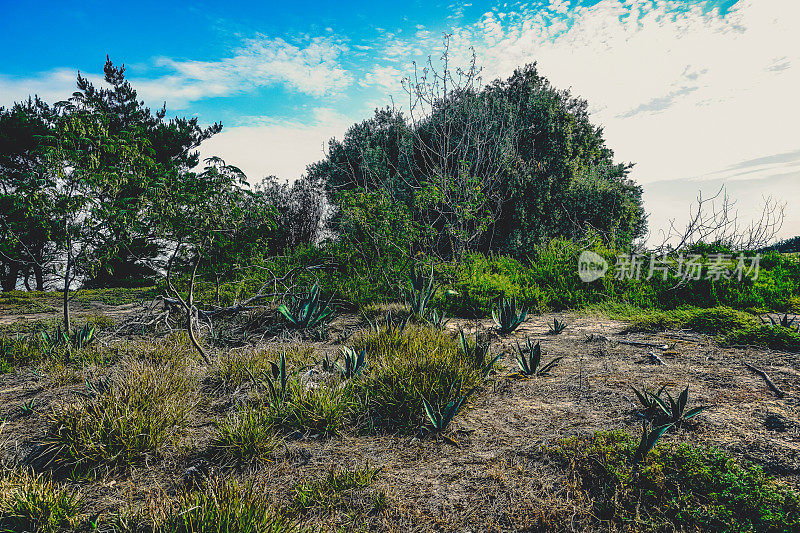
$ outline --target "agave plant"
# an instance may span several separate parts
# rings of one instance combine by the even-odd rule
[[[28,401],[21,404],[20,405],[21,416],[25,417],[30,415],[34,413],[36,409],[35,405],[36,401],[35,396]]]
[[[366,357],[366,349],[357,354],[352,348],[346,347],[341,347],[341,353],[343,361],[343,366],[337,365],[340,374],[344,379],[348,379],[358,375],[366,366],[365,355]]]
[[[52,335],[46,331],[41,331],[41,336],[47,350],[51,351],[58,346],[62,344],[68,344],[70,340],[68,334],[62,330],[60,324],[53,333]]]
[[[652,449],[658,441],[674,424],[669,423],[652,428],[650,426],[646,421],[643,425],[641,438],[633,457],[633,463],[640,463]]]
[[[288,375],[286,371],[286,367],[285,354],[281,354],[279,362],[269,361],[270,367],[270,372],[262,374],[264,379],[257,378],[245,365],[244,370],[255,384],[260,386],[268,391],[270,399],[275,402],[283,401],[286,398],[288,386]]]
[[[367,320],[371,330],[377,333],[381,331],[381,329],[385,329],[390,332],[402,332],[406,327],[410,321],[411,315],[406,315],[402,317],[396,316],[391,313],[391,311],[387,311],[382,325],[377,318],[373,321]]]
[[[527,309],[523,307],[518,308],[516,299],[501,298],[492,310],[492,317],[500,333],[504,334],[512,332],[527,318]]]
[[[409,306],[411,314],[423,319],[426,317],[426,308],[430,300],[435,293],[433,265],[431,267],[430,274],[427,280],[421,273],[417,273],[415,265],[412,265],[409,281],[410,281],[409,289],[405,293],[405,298]]]
[[[438,329],[443,329],[448,321],[445,317],[444,312],[441,312],[434,309],[431,309],[427,311],[425,319],[432,326]]]
[[[490,342],[480,339],[476,330],[474,339],[469,339],[462,329],[459,332],[459,350],[474,367],[480,369],[484,377],[488,376],[494,365],[503,355],[503,352],[492,358],[490,357]]]
[[[655,394],[643,388],[641,391],[632,386],[631,387],[640,403],[641,407],[638,414],[647,420],[653,420],[663,413],[663,411],[658,402],[653,398],[660,398],[666,387],[664,384]]]
[[[85,326],[75,331],[71,339],[71,343],[75,348],[80,349],[85,347],[89,345],[94,340],[95,336],[95,327],[90,327],[88,323]]]
[[[776,319],[770,315],[767,315],[768,321],[773,326],[781,326],[788,329],[792,328],[793,324],[795,323],[796,317],[792,317],[790,318],[788,314],[784,314],[783,316],[778,319]],[[762,321],[768,322],[762,318]]]
[[[544,366],[540,366],[542,353],[541,349],[540,342],[532,343],[529,337],[526,337],[526,348],[521,347],[518,341],[517,346],[516,360],[520,369],[520,373],[525,376],[539,376],[547,373],[564,357],[558,357],[553,359]]]
[[[461,387],[458,385],[455,393],[456,399],[449,402],[443,409],[435,408],[423,397],[423,403],[426,414],[433,428],[433,433],[439,434],[446,430],[452,420],[455,416],[462,408],[465,402],[475,389],[472,389],[462,396],[460,395]]]
[[[299,329],[301,330],[311,328],[324,324],[333,318],[334,312],[329,306],[330,300],[326,303],[321,303],[320,296],[319,286],[315,283],[309,292],[296,300],[296,303],[291,310],[287,305],[282,305],[278,308],[278,312],[285,318],[289,327],[293,329]]]
[[[677,401],[667,392],[667,401],[658,396],[652,395],[650,396],[659,406],[663,414],[659,414],[659,418],[664,420],[677,427],[705,410],[705,406],[698,407],[685,411],[688,402],[689,386],[687,386],[678,397]]]
[[[565,321],[561,321],[557,318],[554,318],[552,324],[549,324],[549,334],[556,335],[561,333],[565,328],[566,330],[567,325]]]

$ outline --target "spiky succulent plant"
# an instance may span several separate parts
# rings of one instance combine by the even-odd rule
[[[459,332],[459,350],[472,366],[481,370],[484,377],[488,376],[494,365],[503,355],[503,352],[492,358],[490,354],[490,343],[486,340],[480,338],[476,330],[474,338],[469,338],[462,329]]]
[[[560,334],[567,326],[566,322],[554,317],[553,322],[549,326],[549,333],[553,335]]]
[[[530,338],[526,336],[526,347],[522,347],[517,341],[516,359],[521,374],[525,376],[539,376],[548,373],[563,357],[554,358],[545,365],[541,366],[541,362],[542,352],[540,342],[532,343]]]
[[[504,334],[512,332],[527,318],[527,309],[523,307],[518,307],[516,299],[501,298],[492,310],[492,317],[500,333]]]
[[[356,376],[366,367],[366,349],[357,354],[352,348],[346,347],[342,347],[341,350],[343,365],[337,365],[340,374],[345,380]]]
[[[468,391],[465,395],[460,395],[461,388],[459,384],[455,392],[456,399],[449,402],[442,408],[434,407],[427,399],[423,398],[423,403],[426,414],[433,428],[433,433],[440,433],[446,430],[452,420],[455,416],[462,408],[465,402],[475,389]]]
[[[426,309],[429,302],[435,293],[433,265],[431,266],[430,273],[427,279],[422,273],[417,272],[416,266],[412,265],[409,281],[408,289],[404,293],[405,299],[409,307],[411,314],[421,319],[426,319]]]
[[[315,327],[324,324],[333,318],[334,314],[334,310],[329,306],[331,299],[326,303],[321,303],[319,286],[315,283],[307,294],[301,296],[295,299],[295,303],[291,308],[283,303],[277,310],[286,320],[288,327],[301,330]]]

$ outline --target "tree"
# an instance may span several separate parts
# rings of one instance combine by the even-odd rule
[[[117,67],[107,58],[104,68],[105,80],[109,88],[97,88],[79,73],[77,83],[78,91],[73,96],[73,101],[84,109],[106,118],[106,134],[112,138],[133,138],[146,140],[148,157],[153,161],[148,173],[130,177],[116,189],[98,191],[101,195],[100,201],[106,206],[108,219],[101,232],[97,233],[93,249],[92,271],[84,272],[88,286],[105,286],[129,283],[154,274],[151,262],[164,251],[154,240],[158,220],[151,216],[152,206],[168,180],[189,178],[187,173],[198,164],[198,155],[195,149],[204,141],[221,130],[222,126],[218,123],[206,128],[199,127],[197,118],[176,118],[165,121],[166,109],[165,105],[154,113],[137,99],[137,93],[125,78],[125,66]],[[111,168],[118,164],[116,152],[105,153],[99,164]]]
[[[429,253],[456,259],[469,250],[502,252],[521,257],[532,254],[536,246],[557,237],[578,237],[591,230],[613,245],[626,246],[645,233],[646,223],[640,188],[627,177],[632,165],[615,162],[603,139],[602,129],[590,124],[586,102],[554,88],[529,64],[508,78],[483,86],[474,55],[465,69],[453,68],[448,57],[448,38],[440,61],[428,60],[427,66],[402,82],[409,97],[407,118],[396,109],[377,110],[372,118],[349,128],[342,141],[331,140],[326,158],[307,167],[308,179],[323,182],[330,197],[341,207],[342,191],[386,194],[394,202],[404,202],[419,228],[417,245]]]
[[[152,168],[152,160],[146,156],[147,141],[130,136],[109,136],[108,131],[108,117],[83,106],[81,100],[77,98],[71,101],[58,103],[55,126],[47,140],[45,157],[42,162],[40,190],[54,207],[52,222],[62,237],[55,242],[62,258],[57,272],[63,283],[63,319],[65,332],[71,332],[71,324],[69,308],[70,291],[82,272],[90,270],[97,235],[106,232],[112,218],[109,212],[115,208],[103,199],[116,195],[131,181],[137,181]],[[113,157],[114,165],[108,165],[107,161]]]
[[[9,110],[0,108],[0,270],[2,274],[2,289],[6,291],[15,289],[21,275],[26,288],[30,289],[29,276],[33,273],[36,290],[44,290],[46,276],[53,259],[54,244],[58,231],[52,224],[53,206],[50,198],[40,189],[45,148],[54,118],[53,110],[38,98],[16,104]]]

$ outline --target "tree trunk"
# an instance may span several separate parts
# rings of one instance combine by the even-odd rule
[[[63,301],[63,318],[65,333],[69,336],[71,329],[69,307],[69,299],[70,277],[72,266],[72,256],[71,241],[68,237],[67,242],[67,261],[64,274]]]
[[[43,272],[42,267],[38,264],[34,264],[33,269],[36,282],[36,291],[44,291],[44,287]]]
[[[0,280],[0,284],[2,285],[2,290],[6,292],[15,290],[19,271],[19,268],[17,264],[13,262],[7,262],[7,270],[4,266],[2,280]]]

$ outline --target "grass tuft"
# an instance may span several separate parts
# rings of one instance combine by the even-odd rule
[[[60,486],[42,475],[34,475],[28,472],[9,470],[0,474],[0,531],[33,531],[48,533],[75,527],[83,504],[80,494]]]
[[[160,448],[177,437],[186,424],[193,405],[193,385],[185,366],[173,364],[154,365],[135,360],[128,359],[120,362],[119,371],[109,387],[98,394],[89,394],[83,398],[56,406],[50,414],[50,429],[46,437],[47,454],[52,454],[55,465],[80,470],[101,465],[124,466],[140,461],[147,455],[157,453]]]

